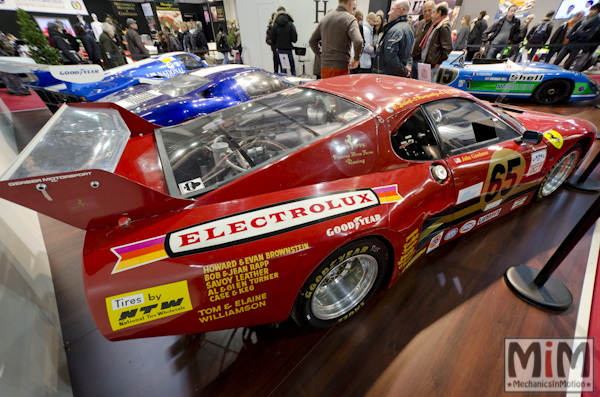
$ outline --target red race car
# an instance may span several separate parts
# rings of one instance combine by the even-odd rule
[[[379,287],[392,285],[421,256],[532,201],[552,194],[576,169],[596,138],[596,127],[588,121],[519,109],[495,107],[459,90],[413,80],[377,75],[353,75],[322,80],[228,108],[176,126],[160,128],[112,104],[72,104],[61,108],[8,169],[0,183],[0,196],[87,231],[83,256],[83,277],[90,310],[101,333],[110,340],[194,333],[281,321],[291,316],[302,326],[315,329],[330,327],[356,314]]]

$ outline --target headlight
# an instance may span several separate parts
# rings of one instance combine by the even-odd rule
[[[587,77],[589,81],[590,86],[595,93],[596,95],[600,95],[600,84],[593,79],[589,77]]]

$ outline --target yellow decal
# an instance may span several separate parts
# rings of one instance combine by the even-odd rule
[[[398,266],[400,270],[407,266],[414,255],[419,241],[419,230],[415,229],[406,239],[403,249],[402,255],[398,263]]]
[[[435,98],[446,95],[456,94],[459,91],[451,90],[440,90],[442,91],[421,95],[417,95],[412,98],[404,100],[386,107],[386,109],[390,114],[394,111],[402,108],[413,103],[415,103],[425,99]]]
[[[187,280],[131,292],[106,298],[106,304],[109,320],[113,331],[182,313],[192,310],[192,306],[188,288]]]
[[[424,247],[420,252],[415,255],[405,267],[401,269],[402,274],[418,259],[424,254],[427,248],[428,247]]]
[[[249,311],[258,309],[266,306],[267,293],[262,293],[243,299],[236,300],[233,304],[227,303],[222,306],[220,304],[216,306],[204,309],[198,310],[200,317],[198,318],[200,322],[204,323],[213,321],[244,313]]]
[[[543,134],[544,136],[548,141],[550,143],[558,149],[561,149],[563,145],[564,140],[560,133],[557,132],[553,130],[549,130],[551,131],[548,131]]]
[[[208,297],[211,302],[216,302],[223,299],[226,299],[253,292],[257,284],[272,280],[279,278],[278,272],[272,272],[269,268],[270,261],[276,258],[286,256],[294,253],[303,251],[310,248],[309,243],[302,243],[296,245],[283,248],[258,254],[209,265],[203,266],[204,278]]]
[[[174,59],[169,57],[170,58],[165,58],[161,60],[162,62],[166,63],[174,61]]]
[[[508,197],[511,191],[519,185],[524,174],[526,166],[524,157],[517,151],[510,149],[502,149],[497,151],[492,155],[488,172],[482,191],[480,205],[485,206],[494,201]]]

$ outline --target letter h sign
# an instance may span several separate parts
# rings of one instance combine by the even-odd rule
[[[328,0],[313,0],[315,1],[315,5],[316,15],[315,23],[319,23],[319,13],[322,13],[324,16],[327,12],[327,4]],[[319,2],[325,3],[324,4],[323,10],[319,10]]]

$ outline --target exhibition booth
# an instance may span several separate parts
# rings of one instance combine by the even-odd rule
[[[127,19],[135,19],[149,58],[138,59],[123,51],[124,64],[110,70],[99,65],[48,65],[26,58],[0,56],[0,73],[19,76],[30,95],[13,95],[7,86],[0,89],[0,396],[342,396],[497,396],[505,393],[592,396],[600,389],[600,227],[596,221],[600,213],[600,71],[594,63],[582,73],[539,62],[466,62],[466,51],[456,51],[441,67],[437,82],[368,73],[320,79],[313,73],[315,57],[308,44],[312,32],[338,1],[245,0],[152,2],[91,0],[53,1],[53,7],[16,0],[0,4],[1,31],[21,37],[16,8],[25,9],[43,34],[59,19],[66,30],[111,20],[124,39]],[[535,14],[531,26],[556,9],[555,27],[586,5],[586,1],[448,0],[455,21],[487,9],[491,24],[517,2],[519,19]],[[281,5],[293,18],[298,37],[293,53],[298,77],[273,70],[273,50],[264,40],[268,21]],[[204,30],[209,50],[158,52],[157,33],[166,27],[177,34],[187,22]],[[227,66],[217,38],[220,30],[242,38]],[[390,9],[391,0],[357,0],[362,14]],[[418,18],[425,0],[410,1],[410,15]]]

